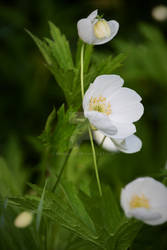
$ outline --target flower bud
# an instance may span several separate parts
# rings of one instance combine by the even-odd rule
[[[101,39],[109,37],[111,34],[111,32],[109,24],[103,19],[102,19],[98,21],[94,24],[94,33],[97,38]]]
[[[14,223],[14,225],[19,228],[24,228],[28,226],[32,223],[33,218],[33,214],[32,213],[28,211],[25,211],[21,213],[15,218]]]

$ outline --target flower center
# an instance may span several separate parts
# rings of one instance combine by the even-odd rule
[[[99,20],[94,24],[94,33],[97,38],[100,39],[106,38],[110,36],[111,34],[110,26],[108,25],[107,21],[106,21],[103,19]]]
[[[130,202],[130,207],[131,209],[135,208],[139,208],[141,207],[149,209],[150,207],[149,201],[144,195],[143,193],[141,196],[135,195],[133,196]]]
[[[97,111],[103,113],[107,115],[110,115],[112,113],[111,109],[111,105],[108,101],[108,103],[106,102],[106,98],[101,96],[100,97],[96,98],[98,97],[91,97],[90,101],[89,102],[89,111]]]

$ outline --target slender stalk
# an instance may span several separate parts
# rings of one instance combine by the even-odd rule
[[[80,74],[81,86],[81,90],[82,100],[84,97],[84,82],[83,78],[84,74],[84,43],[81,48],[81,69]]]
[[[101,187],[100,180],[98,172],[97,162],[95,149],[94,144],[92,133],[90,126],[88,127],[90,140],[92,149],[93,157],[93,159],[95,171],[97,182],[100,196],[102,196],[102,191]]]
[[[53,190],[54,193],[59,183],[63,173],[68,160],[71,153],[72,149],[70,149],[69,152],[68,152],[64,162],[57,177],[56,183],[55,184],[52,190]]]
[[[93,159],[95,171],[98,187],[100,196],[102,196],[102,191],[101,187],[100,180],[98,172],[97,162],[95,149],[93,139],[92,132],[90,126],[88,126],[89,135],[92,149]],[[83,43],[81,50],[81,72],[80,76],[81,82],[81,90],[82,100],[84,97],[84,45]]]

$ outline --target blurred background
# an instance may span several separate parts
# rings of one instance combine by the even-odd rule
[[[126,57],[124,64],[116,73],[121,75],[125,80],[125,85],[137,91],[143,98],[145,113],[142,119],[137,124],[137,134],[143,141],[142,151],[134,155],[104,153],[99,159],[100,173],[104,181],[111,183],[120,182],[125,184],[138,176],[155,175],[165,168],[167,157],[167,55],[167,2],[156,0],[128,0],[79,0],[73,1],[63,0],[59,1],[53,0],[1,0],[0,7],[0,53],[1,57],[0,64],[0,153],[6,160],[10,169],[14,168],[14,164],[20,167],[29,173],[33,173],[40,160],[40,154],[37,149],[32,143],[30,138],[41,134],[46,120],[53,107],[59,108],[64,101],[63,93],[48,70],[46,69],[44,60],[36,46],[24,29],[27,29],[40,38],[49,36],[48,19],[56,24],[70,41],[71,48],[74,55],[78,37],[76,26],[77,21],[91,13],[94,9],[99,9],[99,13],[104,15],[107,20],[114,19],[120,23],[120,29],[118,35],[109,43],[95,49],[95,56],[99,58],[111,54],[116,55],[123,52]],[[91,159],[83,157],[74,164],[78,166],[84,164],[90,166]],[[81,146],[81,150],[90,151],[88,144]],[[30,179],[35,180],[35,174],[30,175]],[[71,180],[75,171],[69,173]],[[82,174],[83,170],[80,166],[79,170]]]

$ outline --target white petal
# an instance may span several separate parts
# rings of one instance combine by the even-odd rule
[[[107,137],[104,139],[105,136],[99,131],[97,130],[92,132],[94,133],[93,134],[94,138],[98,145],[102,145],[101,144],[103,141],[102,148],[110,152],[114,152],[118,151],[116,146],[114,144],[109,137]]]
[[[142,143],[140,139],[135,135],[130,135],[132,136],[129,136],[123,140],[113,139],[112,138],[110,139],[114,141],[113,142],[119,151],[120,150],[121,152],[128,153],[135,153],[139,151],[140,151],[141,147],[142,147]]]
[[[140,102],[142,99],[138,93],[137,95],[137,92],[129,88],[128,88],[125,87],[121,88],[116,92],[115,93],[113,96],[112,94],[111,101],[113,104],[114,105],[118,107],[121,107],[127,104],[131,104],[136,102]]]
[[[111,31],[111,35],[109,37],[102,39],[98,39],[96,38],[93,43],[95,45],[100,45],[106,43],[114,38],[114,37],[117,33],[119,28],[119,23],[117,21],[113,20],[106,22],[109,24]]]
[[[152,225],[158,225],[163,223],[167,221],[167,190],[166,186],[150,177],[142,177],[144,178],[139,178],[137,179],[125,186],[121,193],[121,205],[125,212],[128,217],[132,217],[133,216],[144,221],[146,223]],[[130,202],[133,196],[135,196],[136,195],[141,196],[143,195],[148,199],[150,207],[149,209],[143,207],[135,208],[130,208]]]
[[[119,23],[118,22],[114,20],[110,20],[109,22],[108,20],[109,27],[110,25],[111,33],[111,39],[116,35],[119,29]]]
[[[95,95],[93,94],[97,91],[96,90],[93,84],[90,84],[90,85],[86,92],[85,93],[83,100],[83,107],[84,111],[88,109],[89,102],[91,97]]]
[[[116,92],[114,91],[116,91],[123,86],[124,82],[124,80],[118,75],[110,74],[112,75],[101,75],[97,77],[96,78],[93,84],[97,94],[100,94],[106,97],[109,96],[110,96]]]
[[[155,212],[153,211],[147,210],[143,208],[135,208],[137,209],[133,209],[130,213],[129,211],[129,214],[126,215],[129,217],[134,217],[141,220],[145,221],[146,220],[151,222],[152,221],[158,220],[162,218],[160,213]]]
[[[123,88],[125,87],[118,89],[118,91],[113,94],[110,99],[111,107],[112,111],[111,118],[112,119],[119,122],[133,122],[138,120],[143,115],[144,109],[143,105],[140,103],[141,99],[141,98],[135,91],[128,88]]]
[[[90,14],[89,15],[87,18],[91,20],[92,22],[94,18],[95,19],[98,14],[98,10],[97,9]]]
[[[113,106],[111,101],[111,108],[112,112],[110,116],[110,117],[113,121],[120,122],[128,123],[129,122],[134,122],[140,119],[144,112],[144,108],[142,104],[137,102],[135,103],[128,104],[124,106],[120,107],[116,107],[114,104]],[[121,100],[120,101],[121,103]]]
[[[102,113],[95,111],[87,111],[89,112],[84,112],[85,117],[87,117],[92,125],[103,133],[103,135],[109,136],[113,136],[117,131],[117,130],[113,124],[112,125],[111,121],[107,115],[105,115]]]
[[[113,125],[114,126],[117,128],[117,133],[112,136],[112,138],[120,139],[124,139],[129,136],[135,133],[136,132],[136,128],[134,124],[132,123],[119,123],[112,120],[111,121],[111,122]]]
[[[110,96],[116,92],[122,86],[124,82],[122,78],[118,75],[103,75],[96,77],[92,85],[91,83],[90,85],[84,96],[83,103],[83,110],[88,109],[88,105],[91,97],[99,97],[101,94],[103,97],[107,97]]]
[[[94,38],[93,31],[93,26],[90,19],[86,18],[79,20],[77,24],[78,33],[81,40],[83,40],[85,43],[92,44]]]

